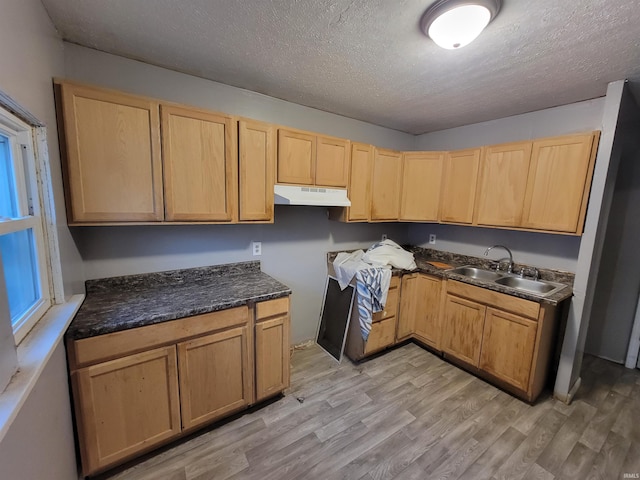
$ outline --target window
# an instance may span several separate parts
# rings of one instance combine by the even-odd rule
[[[4,110],[0,109],[0,263],[5,282],[10,317],[17,345],[51,305],[51,298],[48,263],[43,230],[44,226],[38,184],[38,176],[34,154],[33,128]]]

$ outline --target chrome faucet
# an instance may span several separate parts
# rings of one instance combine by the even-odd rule
[[[501,245],[493,245],[485,250],[484,255],[484,256],[488,256],[489,251],[493,249],[494,248],[501,248],[505,250],[509,255],[509,258],[508,273],[512,273],[513,267],[514,265],[512,251],[511,253],[510,249],[505,246]],[[498,263],[498,267],[499,269],[499,265]]]

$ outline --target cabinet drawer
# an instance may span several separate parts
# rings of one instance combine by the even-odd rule
[[[248,306],[243,306],[165,322],[154,325],[145,326],[69,342],[68,346],[69,364],[71,370],[81,367],[112,359],[158,346],[170,344],[178,341],[210,332],[248,324]]]
[[[395,288],[390,287],[388,292],[386,305],[382,311],[373,314],[372,322],[378,322],[386,318],[397,315],[397,310],[399,298],[399,289],[396,284]]]
[[[372,325],[372,329],[365,347],[365,355],[389,346],[393,344],[395,340],[396,317],[394,316],[375,323]]]
[[[260,302],[256,304],[256,320],[258,321],[266,319],[275,316],[287,314],[289,310],[289,296],[267,301]]]
[[[447,283],[447,292],[457,296],[473,300],[488,305],[494,306],[503,310],[537,320],[541,306],[538,303],[483,288],[456,281],[450,280]]]

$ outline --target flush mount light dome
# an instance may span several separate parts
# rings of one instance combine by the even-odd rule
[[[500,9],[501,0],[438,0],[428,8],[421,20],[421,28],[436,44],[443,48],[450,49],[458,49],[472,42],[495,17]]]

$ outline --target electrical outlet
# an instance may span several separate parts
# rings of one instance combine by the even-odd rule
[[[430,234],[429,237],[429,244],[431,244],[435,245],[436,243],[436,235],[434,234]]]
[[[254,242],[256,241],[252,242],[252,248],[253,256],[260,256],[261,254],[261,242]]]
[[[382,233],[381,240],[383,241],[387,240],[387,235],[385,232],[383,235]]]

